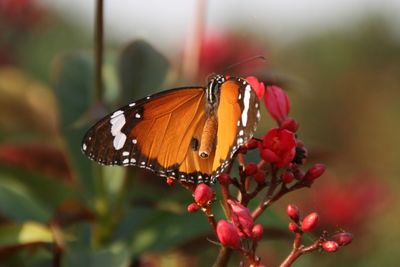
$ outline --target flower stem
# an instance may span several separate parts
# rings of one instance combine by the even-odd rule
[[[216,260],[212,266],[213,267],[226,267],[230,258],[231,254],[232,254],[232,250],[229,248],[225,247],[221,247],[218,255],[216,259]]]

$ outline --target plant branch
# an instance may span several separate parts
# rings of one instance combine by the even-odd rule
[[[218,255],[216,259],[216,260],[212,266],[213,267],[226,267],[228,263],[230,257],[232,253],[232,250],[229,248],[225,247],[221,247]]]
[[[95,27],[95,37],[94,35],[95,43],[95,97],[97,102],[100,103],[102,102],[102,93],[103,89],[102,78],[103,53],[103,0],[97,0],[96,3]]]

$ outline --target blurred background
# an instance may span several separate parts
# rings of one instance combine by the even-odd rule
[[[203,84],[210,73],[223,71],[229,65],[256,55],[264,55],[268,60],[241,65],[232,71],[233,76],[255,75],[267,84],[277,84],[288,91],[292,104],[291,114],[301,125],[298,134],[309,150],[308,164],[320,162],[328,165],[328,172],[309,189],[300,191],[286,197],[260,218],[267,229],[259,253],[267,266],[277,266],[290,251],[292,238],[286,229],[288,220],[284,213],[287,203],[296,203],[304,214],[314,210],[320,213],[321,228],[333,231],[342,229],[355,233],[354,243],[333,254],[315,253],[301,257],[295,266],[398,266],[400,197],[400,164],[399,125],[400,109],[400,1],[393,0],[313,1],[309,0],[287,1],[145,1],[116,0],[104,2],[105,44],[103,75],[104,90],[100,92],[94,90],[94,41],[95,1],[63,0],[0,0],[0,266],[136,266],[211,266],[219,248],[206,240],[213,238],[206,220],[201,214],[187,214],[186,205],[191,202],[191,194],[178,186],[169,187],[160,179],[147,172],[129,168],[101,167],[85,158],[79,150],[83,134],[96,119],[119,106],[159,90],[184,85]],[[256,135],[261,136],[274,124],[265,112]],[[233,257],[230,266],[238,266],[238,258]]]

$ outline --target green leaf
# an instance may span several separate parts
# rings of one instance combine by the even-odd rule
[[[58,67],[54,76],[56,77],[54,88],[61,118],[61,129],[66,141],[66,147],[71,159],[73,167],[83,188],[83,194],[86,199],[93,199],[95,184],[94,175],[91,163],[81,152],[81,141],[87,129],[81,126],[80,121],[84,118],[84,114],[88,112],[92,104],[93,94],[93,65],[88,56],[80,54],[74,54],[62,57],[58,61]]]
[[[22,224],[2,225],[0,227],[0,247],[5,247],[23,245],[27,245],[38,242],[51,243],[53,239],[51,230],[45,225],[34,222],[27,222]]]
[[[149,208],[136,208],[129,211],[121,223],[117,231],[116,239],[122,239],[129,244],[133,253],[138,254],[144,251],[160,251],[173,248],[183,244],[188,241],[210,233],[211,229],[204,215],[200,213],[190,214],[184,212],[181,214]]]
[[[30,191],[21,184],[15,181],[7,181],[1,178],[0,183],[0,213],[5,216],[10,220],[22,222],[28,220],[33,220],[41,222],[47,222],[51,216],[51,212],[40,204]]]
[[[167,59],[159,52],[146,42],[142,40],[137,40],[127,45],[127,46],[122,52],[118,66],[118,70],[121,86],[121,101],[127,101],[141,97],[155,90],[159,89],[165,79],[169,66]]]

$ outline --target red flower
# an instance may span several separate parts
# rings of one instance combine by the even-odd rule
[[[265,88],[264,83],[260,82],[259,82],[257,78],[253,76],[250,76],[244,79],[250,84],[252,88],[255,92],[259,99],[260,101],[264,95],[265,91]]]
[[[263,139],[262,147],[269,153],[272,152],[277,157],[269,157],[271,163],[275,163],[279,167],[283,167],[290,163],[293,159],[295,155],[296,151],[296,141],[295,137],[293,133],[285,129],[273,128],[267,134]]]
[[[240,232],[240,233],[244,234],[248,236],[251,236],[252,230],[254,223],[251,213],[249,209],[238,202],[233,200],[229,200],[227,201],[230,206],[232,211],[231,215],[233,223],[237,226]]]
[[[265,105],[267,109],[270,114],[275,120],[280,125],[285,121],[287,117],[290,110],[290,104],[289,99],[287,95],[280,87],[276,86],[267,86],[265,95],[264,100]]]
[[[234,68],[237,73],[244,73],[248,70],[254,71],[262,66],[266,66],[264,62],[255,60],[244,64],[239,63],[256,55],[265,55],[265,52],[263,48],[251,38],[243,38],[240,36],[229,33],[214,32],[205,37],[201,43],[199,59],[199,78],[202,79],[211,73],[220,72],[233,64],[239,64]]]
[[[219,220],[217,224],[216,230],[217,236],[222,245],[227,246],[234,248],[238,248],[240,245],[240,238],[238,234],[237,229],[234,225],[230,223],[225,220]]]

